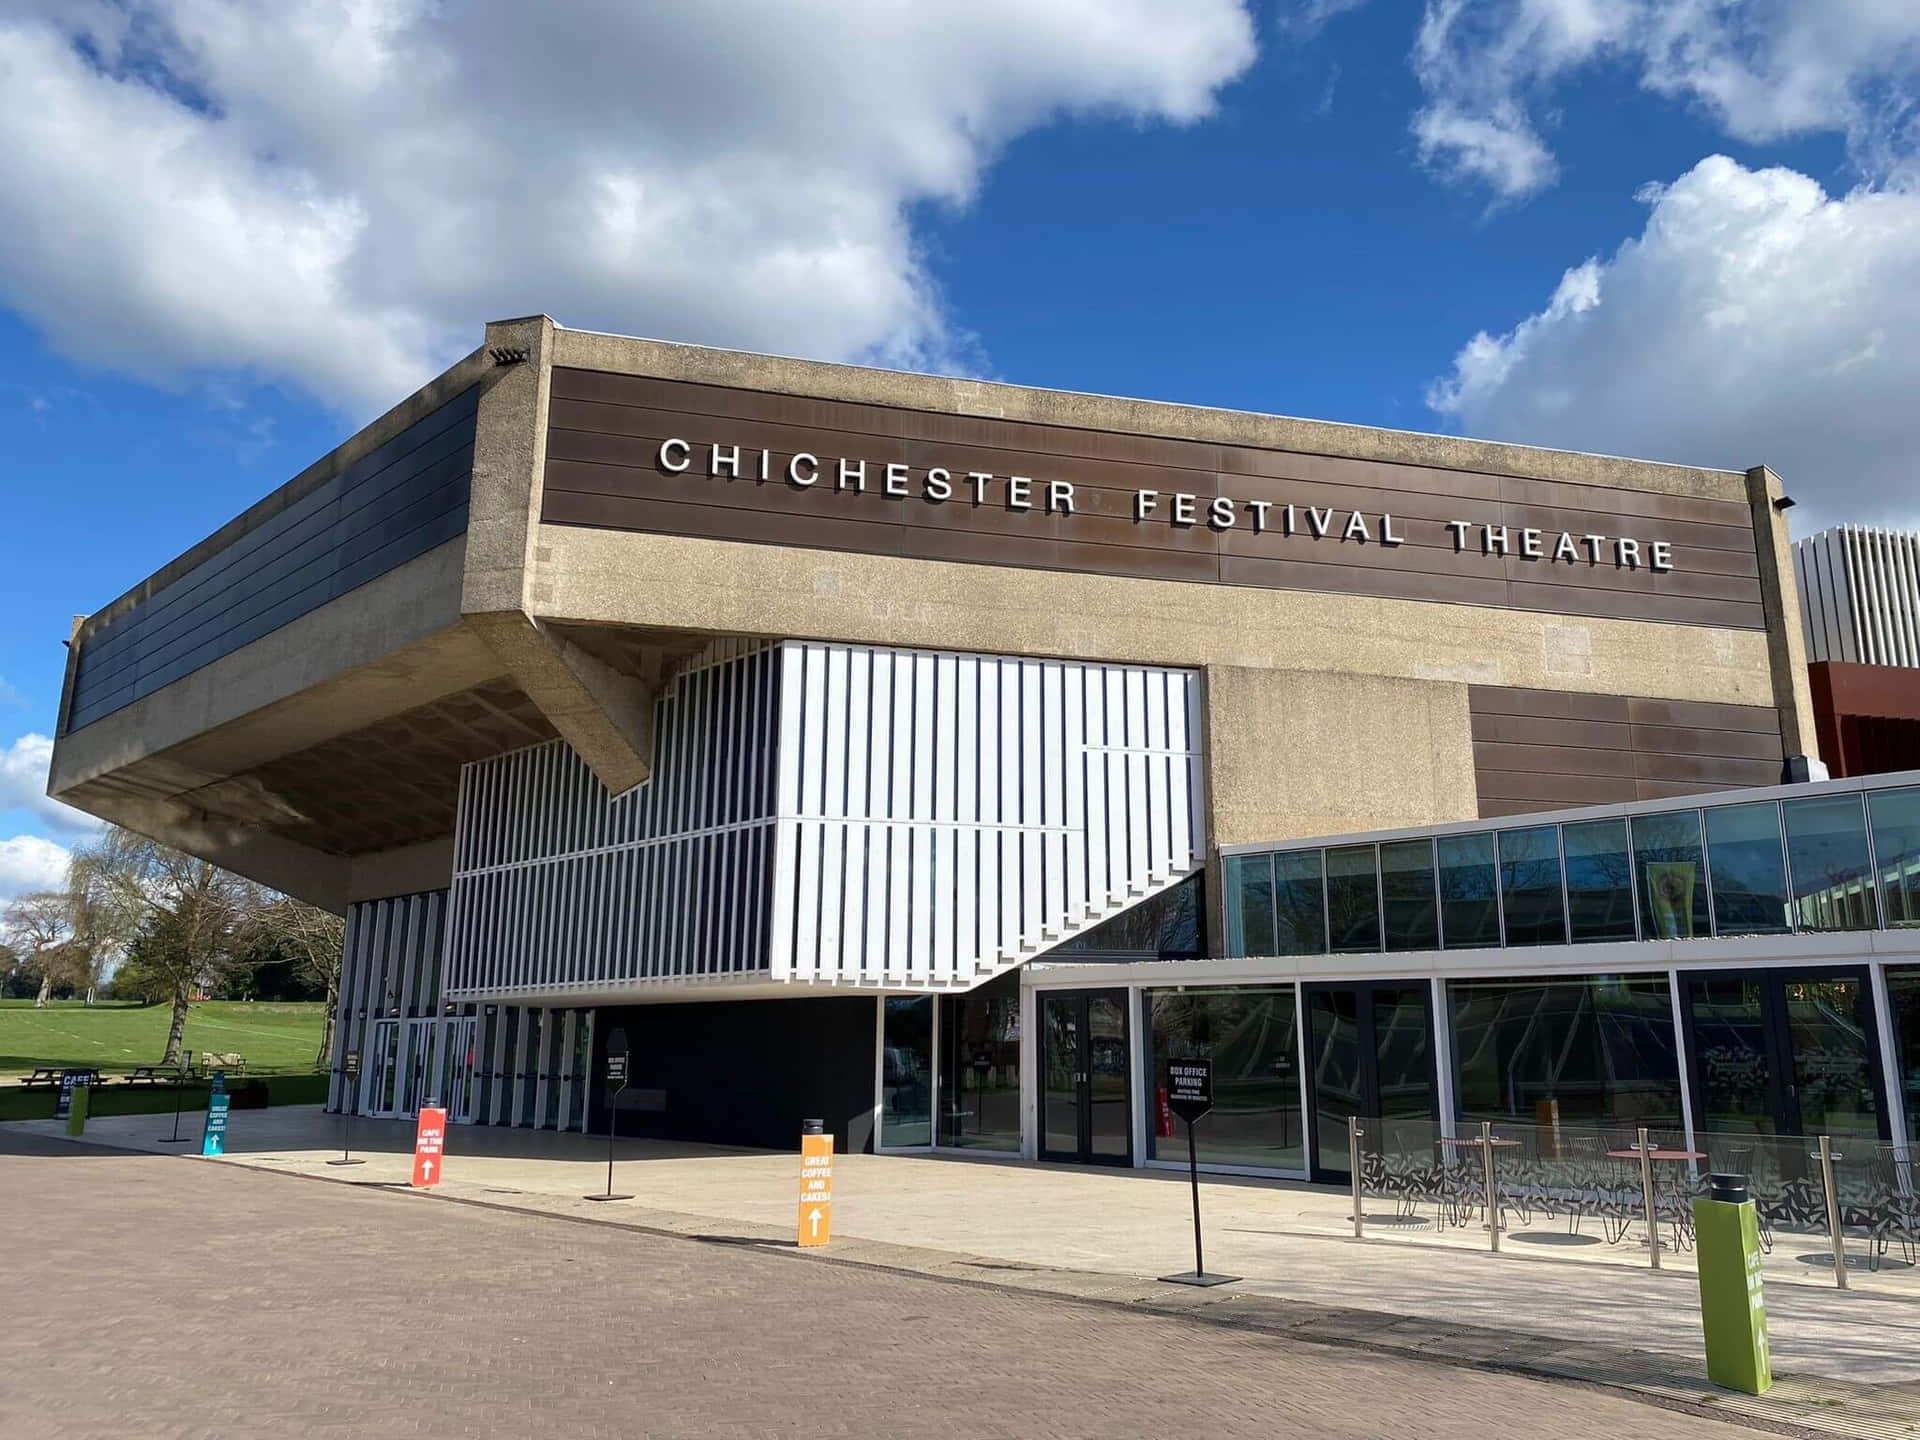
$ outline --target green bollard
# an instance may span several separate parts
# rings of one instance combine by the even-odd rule
[[[1761,1252],[1756,1209],[1743,1176],[1712,1175],[1710,1195],[1693,1200],[1700,1296],[1709,1380],[1718,1385],[1756,1395],[1766,1393],[1772,1383],[1761,1271]]]
[[[80,1084],[72,1088],[70,1099],[70,1107],[67,1119],[67,1132],[69,1136],[77,1137],[83,1134],[88,1113],[91,1085]]]

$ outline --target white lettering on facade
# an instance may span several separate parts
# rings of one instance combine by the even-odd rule
[[[1369,543],[1395,548],[1409,543],[1406,523],[1389,512],[1346,511],[1342,522],[1339,508],[1137,488],[1133,498],[1133,520],[1138,525],[1151,519],[1182,528],[1203,524],[1217,532],[1238,528],[1244,516],[1253,535]],[[1434,525],[1451,536],[1454,554],[1467,552],[1470,531],[1478,530],[1479,553],[1490,558],[1519,558],[1577,565],[1611,563],[1615,569],[1665,574],[1675,570],[1673,541],[1542,529],[1460,519],[1413,521],[1414,543],[1426,543]],[[992,473],[927,466],[916,491],[914,465],[906,461],[830,458],[799,451],[785,462],[785,480],[798,489],[812,488],[827,470],[835,476],[835,490],[865,494],[870,470],[886,498],[903,500],[917,496],[934,505],[954,499],[963,473],[975,506],[986,505],[995,477]],[[1067,481],[1012,475],[1002,478],[1006,510],[1072,517],[1082,513],[1075,484]],[[714,478],[770,480],[775,471],[772,450],[761,447],[756,470],[750,448],[704,441],[708,449],[708,474]],[[682,436],[659,441],[656,464],[662,473],[678,475],[690,471],[693,443]],[[1102,511],[1105,502],[1092,504],[1092,514]]]

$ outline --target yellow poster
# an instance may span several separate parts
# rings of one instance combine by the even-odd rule
[[[1649,862],[1646,868],[1653,932],[1651,938],[1693,938],[1693,901],[1697,867],[1693,862]]]

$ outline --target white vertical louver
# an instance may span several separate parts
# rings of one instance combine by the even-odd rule
[[[455,999],[597,996],[701,984],[824,985],[920,990],[966,988],[1053,947],[1190,875],[1203,861],[1198,673],[1193,671],[787,641],[709,659],[678,676],[656,706],[654,778],[611,799],[562,740],[468,766],[462,777],[445,993]]]
[[[1920,535],[1855,527],[1836,527],[1794,544],[1796,577],[1801,591],[1803,625],[1809,659],[1920,668]]]
[[[1198,674],[1183,670],[790,642],[780,646],[781,719],[778,740],[778,805],[770,968],[774,978],[934,989],[975,984],[1072,937],[1192,873],[1203,862],[1203,836]]]

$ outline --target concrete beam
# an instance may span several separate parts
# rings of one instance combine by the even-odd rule
[[[1752,512],[1773,690],[1773,702],[1779,712],[1783,746],[1790,772],[1797,756],[1818,763],[1820,755],[1812,701],[1802,619],[1788,526],[1784,512],[1775,503],[1787,494],[1780,478],[1765,465],[1747,471],[1748,499]],[[1812,778],[1823,778],[1825,772],[1815,768]]]
[[[611,793],[618,795],[647,780],[651,771],[655,688],[644,679],[615,670],[518,609],[469,616],[466,623],[481,636],[510,675]]]
[[[99,792],[66,798],[94,815],[333,913],[344,914],[348,903],[350,864],[347,858],[314,849],[255,826],[238,824],[199,812],[177,800],[111,793],[98,786]]]

